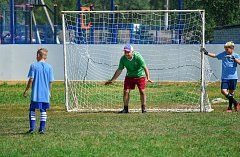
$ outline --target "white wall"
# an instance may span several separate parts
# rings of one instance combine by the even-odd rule
[[[36,55],[37,49],[42,47],[47,48],[49,52],[47,62],[48,62],[53,66],[55,78],[57,80],[63,80],[64,71],[63,70],[63,50],[62,45],[0,45],[0,80],[27,80],[27,76],[30,65],[32,63],[36,61]]]
[[[51,64],[54,70],[55,80],[63,80],[64,76],[63,59],[63,49],[62,45],[0,45],[0,80],[27,80],[27,75],[29,68],[30,64],[36,61],[36,53],[37,49],[43,47],[49,50],[48,58],[47,62]],[[160,68],[164,68],[164,66],[169,64],[173,65],[177,62],[181,61],[181,57],[184,55],[189,55],[189,62],[196,64],[193,57],[192,51],[197,52],[199,48],[193,45],[181,45],[181,51],[178,52],[180,45],[172,45],[134,45],[135,50],[140,51],[146,61],[148,65],[154,66],[157,60],[165,60],[160,66]],[[117,65],[122,52],[123,45],[89,45],[88,48],[89,54],[91,55],[96,59],[106,56],[111,55],[112,57],[105,59],[110,61],[112,65]],[[171,80],[171,79],[180,81],[189,80],[185,73],[192,73],[192,77],[198,79],[199,71],[194,70],[190,67],[186,67],[183,71],[178,71],[178,79],[173,75],[169,74],[169,70],[167,71],[159,71],[159,77],[157,73],[152,75],[153,79],[167,80]],[[221,73],[221,62],[216,59],[208,58],[211,68],[218,79],[220,79]],[[221,52],[224,50],[222,44],[210,44],[206,45],[207,49],[212,52]],[[106,73],[105,77],[100,77],[97,79],[104,80],[109,79],[112,75],[117,66],[115,66],[111,69],[106,69]],[[85,51],[86,47],[85,45],[79,45],[78,51]],[[89,79],[95,79],[92,70],[91,74],[89,71]],[[240,45],[236,45],[236,52],[238,53],[240,49]],[[170,61],[166,63],[166,56]],[[240,74],[239,67],[238,69],[238,74]],[[161,54],[156,56],[156,53]],[[100,67],[96,67],[97,70]],[[120,77],[123,78],[123,75]]]

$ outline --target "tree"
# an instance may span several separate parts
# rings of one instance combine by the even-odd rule
[[[198,0],[186,0],[185,3],[185,9],[205,9],[206,11],[206,39],[210,41],[213,39],[213,31],[217,26],[221,26],[239,24],[240,22],[240,16],[239,18],[240,11],[239,4],[239,0],[233,0],[229,1],[223,0],[213,0],[215,1],[210,0],[206,0],[202,1]]]
[[[149,5],[150,3],[150,8],[154,10],[158,10],[163,8],[163,4],[162,1],[156,0],[150,0]]]

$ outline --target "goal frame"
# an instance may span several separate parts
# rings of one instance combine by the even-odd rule
[[[66,34],[65,27],[65,14],[68,13],[74,13],[78,14],[83,13],[127,13],[131,12],[135,13],[148,12],[162,12],[166,13],[171,12],[198,12],[201,14],[202,24],[202,26],[201,47],[205,48],[205,10],[127,10],[129,11],[124,10],[121,10],[117,11],[61,11],[62,17],[62,21],[63,41],[63,45],[64,65],[64,74],[65,94],[65,104],[67,112],[74,111],[69,109],[69,105],[68,103],[69,98],[68,87],[67,62],[66,55],[67,57],[66,41],[66,37],[65,32]],[[206,96],[206,90],[205,85],[206,87],[205,76],[205,66],[204,68],[205,62],[205,58],[203,52],[201,52],[201,80],[201,87],[200,104],[200,108],[195,110],[187,111],[175,109],[174,112],[210,112],[214,109],[207,110],[204,106],[204,96]],[[165,111],[170,112],[173,110],[171,109],[152,109],[154,110],[149,110],[147,111],[154,112],[158,112]],[[118,110],[114,109],[113,110],[109,109],[104,110],[99,112],[114,112]],[[139,112],[140,110],[133,109],[132,112]],[[90,112],[98,112],[100,111],[94,109]],[[83,110],[79,112],[87,112]]]

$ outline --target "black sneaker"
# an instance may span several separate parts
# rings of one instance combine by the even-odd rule
[[[118,112],[119,113],[121,114],[122,113],[129,113],[127,112],[129,111],[124,109]]]
[[[144,108],[144,110],[142,110],[142,113],[146,113],[147,112]]]
[[[39,134],[44,134],[45,132],[43,130],[39,130]]]
[[[30,130],[25,133],[27,134],[33,134],[34,132],[34,130]]]

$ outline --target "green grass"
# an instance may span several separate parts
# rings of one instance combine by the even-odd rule
[[[148,108],[197,108],[199,103],[200,93],[200,82],[192,83],[173,83],[167,82],[163,83],[155,82],[147,85],[146,91],[147,97],[147,102]],[[91,109],[92,105],[96,109],[99,105],[103,108],[114,108],[116,109],[122,106],[123,82],[117,82],[109,86],[105,86],[102,82],[86,82],[83,84],[78,81],[73,81],[69,83],[69,95],[75,95],[75,99],[77,98],[79,106],[85,106],[84,110]],[[131,91],[130,104],[131,108],[139,108],[140,104],[139,95],[138,89]],[[70,107],[75,106],[76,102],[73,98],[69,100]],[[85,104],[88,104],[87,108]]]
[[[197,156],[239,156],[240,152],[240,136],[239,113],[225,113],[227,103],[218,104],[213,106],[215,110],[210,113],[148,113],[144,114],[138,113],[133,113],[122,115],[111,113],[94,113],[89,114],[71,113],[66,113],[64,105],[64,86],[61,84],[54,84],[53,89],[52,106],[48,113],[48,117],[46,134],[42,135],[35,133],[31,135],[24,134],[28,129],[28,110],[29,98],[22,98],[22,93],[25,87],[23,84],[10,85],[6,84],[0,84],[0,156],[105,156],[177,156]],[[212,84],[208,87],[210,99],[222,97],[219,91],[219,84]],[[37,112],[38,117],[40,112]]]

